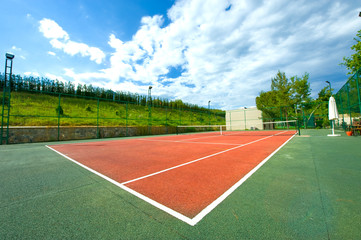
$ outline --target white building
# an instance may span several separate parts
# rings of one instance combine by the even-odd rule
[[[226,126],[227,130],[243,130],[247,129],[254,130],[263,130],[262,111],[259,110],[255,107],[251,108],[243,108],[235,110],[230,110],[226,111]]]

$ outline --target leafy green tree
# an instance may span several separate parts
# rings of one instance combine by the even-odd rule
[[[328,101],[331,95],[330,91],[328,86],[324,87],[323,90],[322,88],[318,94],[318,96],[317,100],[320,101]]]
[[[352,57],[344,57],[343,60],[344,62],[340,64],[343,65],[349,70],[348,74],[352,75],[356,73],[359,68],[360,70],[361,66],[361,30],[359,30],[355,38],[354,39],[356,42],[357,43],[350,48],[355,52],[355,53],[350,56]]]
[[[277,96],[275,91],[270,91],[264,92],[263,90],[260,94],[260,96],[256,97],[256,104],[258,109],[262,111],[263,116],[262,116],[265,121],[272,121],[278,117],[279,113],[279,108],[276,107],[277,103]]]
[[[271,91],[265,92],[262,91],[256,99],[256,104],[258,109],[264,113],[264,118],[269,118],[272,120],[279,119],[282,115],[288,120],[290,114],[292,114],[296,109],[295,104],[299,105],[299,104],[311,101],[310,94],[310,85],[308,81],[309,77],[309,74],[305,73],[302,77],[294,76],[289,79],[286,76],[285,72],[278,71],[275,77],[271,79]]]
[[[303,101],[304,102],[308,103],[312,101],[312,98],[310,97],[311,93],[310,83],[308,82],[309,76],[309,75],[310,74],[306,73],[301,77],[303,78],[300,78],[296,76],[291,77],[291,84],[293,92],[293,96],[292,97],[293,103],[300,105]]]

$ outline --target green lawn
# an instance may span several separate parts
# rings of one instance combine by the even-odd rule
[[[15,126],[57,126],[59,121],[61,126],[93,126],[97,125],[108,126],[146,126],[150,124],[154,126],[200,125],[208,125],[209,123],[217,125],[225,125],[225,116],[220,116],[214,113],[210,114],[207,112],[184,110],[161,107],[151,107],[150,112],[148,107],[124,102],[115,102],[108,100],[102,100],[98,102],[97,99],[83,98],[79,98],[62,95],[59,102],[60,96],[36,93],[12,92],[11,97],[11,110],[10,125]],[[58,111],[59,103],[62,111],[59,116]],[[0,101],[2,104],[2,92],[0,92]]]

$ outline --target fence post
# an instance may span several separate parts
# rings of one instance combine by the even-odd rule
[[[128,136],[128,106],[129,102],[126,102],[126,136]]]
[[[357,71],[355,75],[356,77],[356,84],[358,95],[358,99],[359,111],[360,116],[361,114],[361,98],[360,94],[359,81],[359,71]]]
[[[244,109],[244,117],[245,129],[244,130],[248,129],[247,128],[246,117],[246,109]]]
[[[350,118],[350,125],[352,125],[352,121],[351,110],[350,104],[349,93],[349,85],[348,87],[349,82],[347,82],[345,86],[346,86],[347,94],[347,100],[348,110]]]
[[[151,118],[152,117],[151,114],[152,109],[151,104],[151,102],[149,102],[148,105],[148,113],[149,111],[148,118],[148,134],[150,135],[152,133],[151,128],[152,127]]]
[[[96,138],[99,138],[100,137],[99,130],[99,109],[100,101],[98,97],[97,100],[97,127]]]
[[[342,123],[344,126],[344,121],[345,123],[344,118],[345,112],[343,107],[342,94],[342,87],[339,91],[339,92],[337,93],[339,98],[340,105],[340,109],[341,109],[340,113],[342,113]],[[339,93],[341,94],[338,94],[338,93]]]
[[[61,95],[59,92],[58,109],[57,107],[58,111],[57,110],[58,114],[58,124],[57,133],[58,131],[57,135],[57,139],[59,142],[60,138],[60,125],[61,109]]]
[[[166,105],[166,124],[165,122],[166,128],[166,132],[168,135],[168,108]]]
[[[229,130],[233,130],[232,125],[231,111],[229,111],[229,127],[230,125]],[[228,129],[227,128],[227,130],[228,130]]]

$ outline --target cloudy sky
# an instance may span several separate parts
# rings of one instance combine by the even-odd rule
[[[152,95],[181,100],[202,106],[207,106],[209,100],[213,108],[231,109],[255,105],[255,98],[261,90],[266,91],[270,89],[271,78],[275,76],[278,70],[285,72],[288,77],[309,73],[313,98],[326,85],[325,80],[331,81],[333,88],[337,91],[347,79],[345,67],[339,65],[343,57],[351,55],[350,47],[355,43],[353,39],[361,28],[361,18],[357,16],[361,10],[361,5],[355,0],[263,0],[77,0],[9,0],[1,2],[0,27],[0,65],[4,65],[6,51],[15,54],[13,73],[17,74],[37,76],[77,83],[84,83],[111,89],[147,94],[148,86],[153,86]]]

